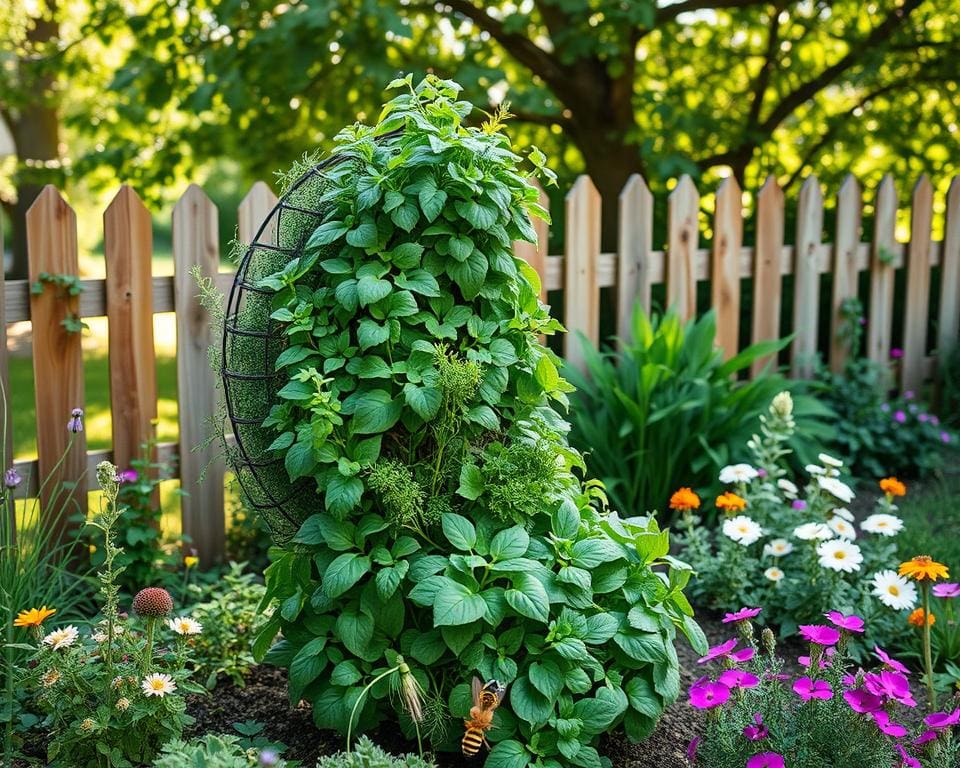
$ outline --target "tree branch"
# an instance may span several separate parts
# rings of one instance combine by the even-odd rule
[[[765,4],[764,0],[684,0],[676,3],[658,8],[655,15],[654,27],[659,26],[673,20],[678,16],[684,13],[710,9],[732,9],[752,7]]]

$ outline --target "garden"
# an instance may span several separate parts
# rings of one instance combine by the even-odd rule
[[[220,243],[217,206],[192,185],[173,208],[168,276],[160,220],[125,186],[103,216],[102,278],[81,275],[75,212],[52,185],[39,191],[23,222],[29,275],[0,279],[0,633],[0,765],[4,768],[453,768],[960,768],[960,187],[941,188],[922,175],[904,212],[888,175],[868,208],[851,176],[826,214],[819,181],[810,175],[788,213],[776,177],[752,194],[757,168],[696,180],[720,185],[702,201],[689,174],[663,189],[636,174],[618,180],[619,210],[590,149],[579,148],[589,172],[570,184],[570,154],[530,112],[531,91],[519,86],[517,106],[477,97],[469,67],[457,73],[468,85],[432,72],[405,74],[393,60],[367,108],[329,108],[336,129],[280,162],[276,196],[262,184],[241,201],[236,237]],[[717,18],[766,31],[771,62],[782,34],[806,26],[798,3],[753,21],[751,2],[699,15],[707,3],[602,4],[583,26],[606,29],[605,55],[614,56],[615,27],[708,32]],[[113,66],[109,93],[138,90],[154,121],[167,114],[149,51],[170,32],[149,10],[130,28],[144,39],[135,47],[110,2],[80,25],[84,41],[121,40],[126,64]],[[511,46],[535,20],[578,59],[569,31],[578,3],[533,3],[533,16],[485,14],[468,2],[455,11],[532,68],[550,45]],[[218,28],[183,57],[184,71],[224,63],[280,66],[238,42],[259,25],[265,46],[282,23],[294,49],[303,31],[282,8],[274,18]],[[903,54],[917,3],[907,3],[864,39],[894,57]],[[287,147],[289,136],[250,117],[228,153],[254,138]],[[193,99],[197,113],[224,97],[236,115],[247,96],[228,92],[257,69]],[[378,3],[366,25],[343,17],[334,26],[361,36],[339,45],[373,45]],[[195,126],[196,151],[230,174],[205,128]],[[96,72],[83,71],[66,48],[60,74],[88,86]],[[383,39],[427,33],[399,14]],[[123,140],[144,141],[119,128],[137,110],[128,102],[110,113]],[[212,23],[190,2],[168,24]],[[309,1],[299,13],[322,39],[329,31]],[[42,13],[18,28],[37,46]],[[187,119],[168,123],[171,154]],[[690,165],[665,163],[664,176],[686,174]],[[705,211],[711,248],[698,248]],[[573,136],[586,125],[556,114]]]

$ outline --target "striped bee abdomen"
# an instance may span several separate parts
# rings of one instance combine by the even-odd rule
[[[462,750],[463,754],[469,757],[476,756],[479,752],[483,742],[483,732],[478,728],[469,728],[465,733],[462,740]]]

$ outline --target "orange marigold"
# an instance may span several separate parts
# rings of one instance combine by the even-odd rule
[[[925,615],[924,608],[916,608],[908,617],[908,623],[913,626],[919,627],[923,627],[926,619],[926,623],[930,626],[933,626],[936,620],[935,616],[932,612]]]
[[[671,495],[669,505],[670,509],[680,511],[686,511],[700,508],[701,501],[698,495],[688,487],[682,487]]]
[[[899,574],[903,576],[908,576],[913,578],[918,581],[925,581],[923,580],[935,581],[941,578],[948,578],[949,574],[948,567],[935,561],[930,556],[924,555],[914,557],[914,558],[901,564],[899,568]]]
[[[879,485],[882,491],[889,496],[904,496],[907,490],[906,485],[901,481],[894,477],[889,477],[880,480]]]
[[[729,512],[744,510],[746,506],[746,500],[739,496],[729,491],[718,496],[715,503],[718,508]]]
[[[34,608],[27,610],[20,611],[13,623],[15,627],[38,627],[49,617],[56,613],[56,609],[49,608],[44,605],[40,609]]]

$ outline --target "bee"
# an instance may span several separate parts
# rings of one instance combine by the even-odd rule
[[[472,683],[472,693],[473,705],[469,712],[470,719],[464,722],[466,730],[462,740],[462,751],[465,756],[472,757],[477,755],[482,744],[491,748],[484,733],[493,727],[493,715],[495,710],[500,704],[506,691],[506,686],[495,679],[483,684],[478,677],[474,677]]]

